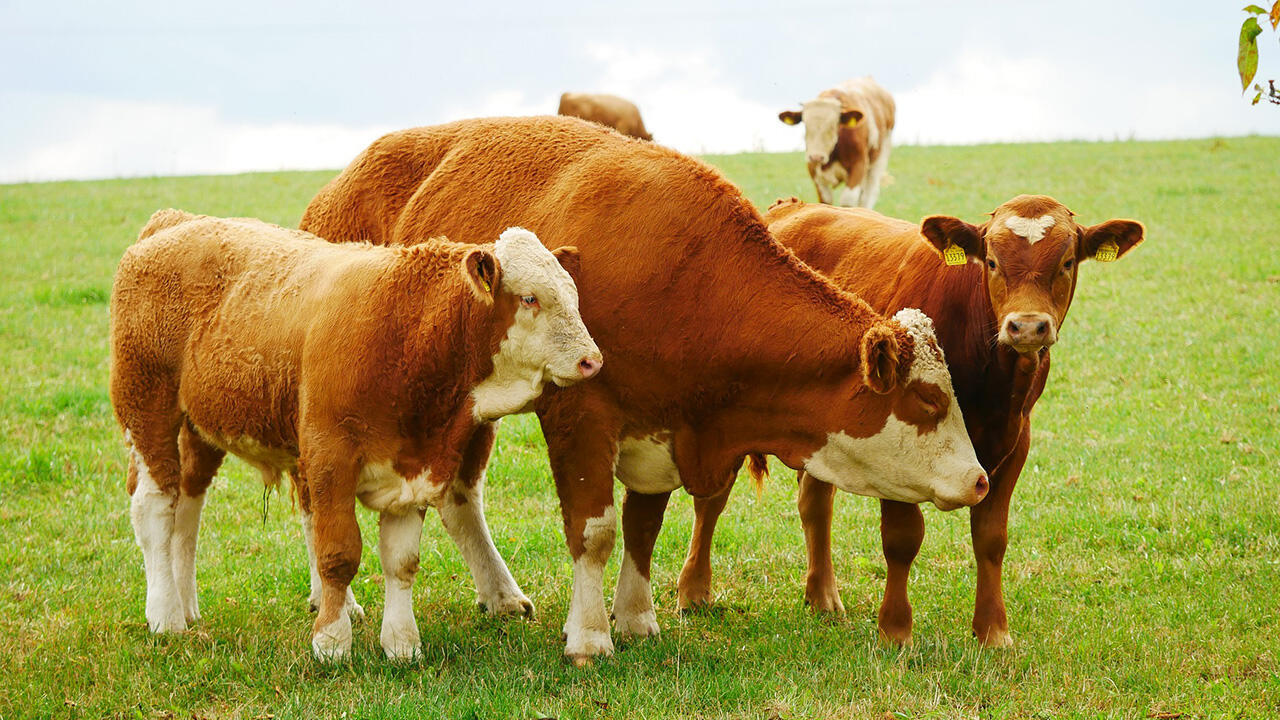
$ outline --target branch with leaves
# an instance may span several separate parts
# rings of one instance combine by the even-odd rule
[[[1242,94],[1249,90],[1249,85],[1256,74],[1258,62],[1258,51],[1257,38],[1264,31],[1258,22],[1258,17],[1265,17],[1270,23],[1273,33],[1280,27],[1280,0],[1275,0],[1269,11],[1263,7],[1253,4],[1247,6],[1242,10],[1249,15],[1243,23],[1239,39],[1237,65],[1242,84]],[[1268,101],[1274,104],[1280,105],[1280,95],[1277,91],[1274,80],[1268,80],[1269,89],[1264,91],[1260,84],[1254,83],[1253,88],[1256,92],[1251,104],[1256,105],[1266,92]]]

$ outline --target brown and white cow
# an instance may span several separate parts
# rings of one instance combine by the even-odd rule
[[[577,93],[568,92],[561,94],[557,115],[576,117],[616,129],[620,133],[643,140],[650,140],[654,138],[646,130],[638,108],[634,103],[620,97],[609,94]]]
[[[842,183],[846,186],[841,195],[839,205],[872,208],[877,200],[890,155],[892,133],[895,123],[895,104],[891,95],[868,75],[820,92],[817,97],[803,104],[801,110],[789,110],[779,113],[779,120],[788,125],[804,124],[806,165],[821,202],[832,205],[834,188]]]
[[[949,216],[928,216],[919,225],[867,211],[801,203],[794,198],[775,203],[765,217],[775,238],[841,287],[859,294],[877,310],[888,313],[907,306],[918,307],[934,319],[969,434],[982,465],[991,472],[991,490],[986,500],[971,509],[971,531],[978,572],[973,631],[984,645],[1001,646],[1011,643],[1001,584],[1010,498],[1028,453],[1030,434],[1029,415],[1048,378],[1050,346],[1055,343],[1075,292],[1079,263],[1092,258],[1111,260],[1123,256],[1144,239],[1144,226],[1133,220],[1110,220],[1094,226],[1079,225],[1068,208],[1046,196],[1020,195],[999,206],[985,223],[977,226]],[[908,572],[923,540],[923,518],[917,505],[882,501],[882,541],[889,572],[878,624],[884,639],[901,643],[910,640],[912,617],[906,589]],[[817,610],[843,611],[829,553],[834,487],[809,473],[801,473],[799,507],[810,558],[805,599]],[[709,600],[711,534],[729,495],[695,502],[696,516],[693,542],[680,581],[680,603],[683,608]],[[960,265],[948,268],[939,253],[951,247]]]
[[[649,586],[649,559],[671,490],[683,486],[696,496],[717,495],[729,484],[748,452],[769,452],[797,468],[861,494],[952,507],[976,503],[986,491],[986,478],[959,423],[939,423],[942,414],[958,417],[948,377],[927,319],[910,311],[888,320],[818,275],[772,239],[753,205],[714,169],[680,153],[568,117],[474,119],[393,133],[376,141],[311,201],[301,226],[331,238],[367,238],[390,245],[414,242],[423,231],[485,233],[510,221],[539,228],[549,242],[576,244],[582,268],[577,278],[585,322],[610,362],[596,381],[550,392],[537,404],[574,564],[573,593],[565,624],[566,654],[581,662],[614,650],[602,587],[604,567],[615,541],[614,474],[627,486],[622,519],[625,553],[613,609],[619,634],[652,635],[659,632]]]
[[[247,219],[219,219],[167,209],[156,213],[119,264],[111,300],[111,399],[131,450],[127,486],[136,538],[143,551],[147,582],[146,618],[152,632],[181,631],[199,617],[194,566],[197,530],[207,488],[227,451],[260,468],[265,482],[278,484],[281,473],[293,475],[320,595],[311,646],[319,659],[339,658],[350,651],[353,602],[348,588],[361,559],[355,500],[380,513],[379,549],[387,585],[381,643],[389,659],[409,659],[421,650],[410,599],[424,514],[433,505],[474,573],[482,602],[531,609],[493,545],[482,513],[482,472],[493,442],[492,420],[529,407],[548,381],[567,386],[597,373],[602,355],[582,324],[570,269],[577,263],[572,247],[551,253],[527,229],[507,228],[493,245],[464,245],[436,239],[408,248],[332,244],[306,233]]]

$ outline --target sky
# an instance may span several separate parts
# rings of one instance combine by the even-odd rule
[[[801,150],[803,130],[781,124],[776,116],[847,78],[871,73],[897,100],[896,145],[1034,141],[1159,139],[1280,133],[1280,106],[1251,106],[1241,95],[1234,56],[1245,3],[1173,0],[969,3],[939,0],[759,3],[746,0],[516,3],[512,2],[270,2],[0,1],[0,182],[341,168],[382,132],[470,117],[553,113],[563,91],[611,92],[636,101],[655,140],[689,153]],[[1280,79],[1280,35],[1264,29],[1258,77]]]

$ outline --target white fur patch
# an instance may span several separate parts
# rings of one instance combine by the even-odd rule
[[[653,606],[650,580],[643,577],[637,569],[630,553],[625,553],[614,598],[613,611],[616,629],[620,634],[644,637],[658,635],[660,631]]]
[[[466,503],[455,503],[452,493],[447,494],[438,508],[442,523],[462,555],[472,575],[476,588],[477,600],[490,614],[499,615],[533,613],[533,604],[521,590],[494,544],[483,511],[482,479],[476,486],[465,491]]]
[[[446,489],[444,485],[432,482],[430,472],[426,471],[411,479],[406,479],[395,472],[390,461],[366,464],[362,469],[356,486],[356,495],[365,506],[378,512],[404,513],[421,510],[439,503]]]
[[[174,577],[186,621],[193,624],[200,616],[198,604],[195,566],[198,532],[201,513],[205,499],[205,494],[193,497],[184,493],[179,495],[174,514],[174,526],[171,542],[171,549]]]
[[[185,612],[175,578],[172,549],[176,498],[160,490],[140,453],[131,448],[137,479],[137,485],[131,498],[131,518],[137,542],[143,553],[147,589],[145,614],[150,631],[159,633],[184,631],[187,627]]]
[[[623,439],[619,444],[615,473],[617,477],[627,488],[640,493],[653,494],[671,491],[681,486],[681,479],[673,458],[671,443],[662,432],[646,436]]]
[[[412,588],[418,565],[422,525],[422,517],[417,511],[402,514],[382,513],[379,525],[379,552],[383,570],[385,589],[384,615],[379,640],[389,660],[411,660],[421,654],[420,636],[413,613]]]
[[[1005,219],[1005,226],[1016,234],[1027,239],[1032,244],[1044,238],[1048,229],[1054,225],[1055,221],[1054,216],[1046,214],[1038,218],[1026,218],[1019,216],[1012,216]]]
[[[339,613],[337,619],[314,634],[312,640],[313,653],[317,660],[324,662],[336,662],[345,658],[350,653],[352,634],[352,622],[346,613]]]
[[[606,546],[611,550],[616,530],[616,517],[614,509],[611,505],[605,509],[600,517],[588,518],[585,522],[583,534],[587,550],[575,561],[572,594],[569,610],[564,627],[566,638],[566,654],[579,657],[589,657],[599,655],[613,655],[613,644],[603,598],[603,573],[609,552],[597,552]]]

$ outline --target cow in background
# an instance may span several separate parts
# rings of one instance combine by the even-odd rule
[[[807,168],[822,203],[833,204],[834,187],[842,183],[846,184],[838,203],[843,206],[873,208],[878,197],[882,179],[886,174],[895,119],[895,104],[890,94],[868,76],[844,82],[837,87],[822,91],[816,98],[804,103],[800,111],[789,110],[779,113],[779,120],[788,125],[804,124]]]
[[[567,92],[562,94],[557,112],[558,115],[576,117],[610,127],[625,135],[649,141],[654,138],[646,130],[637,106],[631,102],[615,95],[607,94],[577,93]]]

